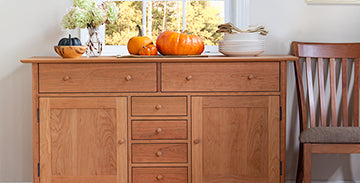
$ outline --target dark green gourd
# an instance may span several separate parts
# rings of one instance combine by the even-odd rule
[[[70,34],[69,33],[69,38],[63,38],[59,41],[58,46],[81,46],[81,41],[76,37],[72,38]]]

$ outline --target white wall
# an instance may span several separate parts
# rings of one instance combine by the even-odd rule
[[[31,92],[31,64],[20,64],[19,59],[35,56],[45,56],[56,55],[52,48],[61,38],[69,34],[60,27],[61,18],[72,4],[72,0],[1,0],[0,11],[1,22],[0,37],[0,51],[1,55],[0,68],[0,182],[28,182],[32,181],[32,126],[31,121],[32,117]],[[350,42],[360,42],[360,6],[326,5],[306,5],[303,0],[250,0],[251,23],[264,25],[271,31],[267,37],[266,54],[289,54],[291,40],[305,41]],[[325,166],[314,165],[315,170],[313,175],[314,179],[330,180],[355,179],[360,181],[360,158],[353,158],[353,156],[336,155],[328,156],[324,158],[314,158],[315,164],[325,164]],[[293,179],[296,170],[297,146],[297,123],[291,121],[296,118],[296,105],[294,95],[294,86],[292,65],[289,64],[287,127],[288,136],[287,153],[287,179]],[[71,31],[74,36],[78,35],[78,31]],[[352,166],[352,171],[347,167]]]
[[[265,25],[270,31],[266,39],[266,49],[265,54],[289,54],[290,48],[291,41],[335,42],[360,42],[360,5],[307,5],[304,0],[250,0],[250,24],[256,24]],[[313,155],[313,180],[360,180],[360,155]],[[287,179],[293,180],[295,178],[297,162],[298,140],[297,101],[295,93],[295,83],[292,63],[289,63],[288,68],[287,123],[287,162],[286,166],[287,172]]]
[[[57,55],[53,50],[53,46],[57,44],[60,38],[66,36],[67,32],[62,29],[59,23],[67,8],[72,5],[72,0],[0,0],[0,17],[1,22],[0,35],[0,136],[0,182],[5,181],[25,181],[27,182],[32,181],[32,132],[31,69],[31,65],[19,63],[21,59],[33,56],[48,55]]]

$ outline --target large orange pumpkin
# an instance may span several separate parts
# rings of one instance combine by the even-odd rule
[[[179,33],[172,31],[166,31],[161,33],[158,37],[156,41],[156,46],[159,52],[163,55],[199,55],[203,52],[204,48],[204,44],[202,40],[197,36],[195,35],[191,35],[183,33]]]
[[[138,24],[137,27],[139,31],[138,35],[139,36],[133,37],[128,41],[127,48],[130,54],[137,55],[139,54],[139,50],[143,48],[143,46],[146,46],[152,43],[151,39],[150,38],[145,36],[141,36],[142,34],[141,28]]]

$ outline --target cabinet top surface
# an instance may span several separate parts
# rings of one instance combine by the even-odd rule
[[[140,62],[138,63],[145,62],[224,62],[247,61],[294,61],[299,59],[295,56],[287,55],[260,55],[262,56],[246,57],[238,57],[216,56],[193,56],[195,57],[187,56],[181,56],[177,57],[173,56],[160,56],[146,57],[136,56],[122,57],[118,58],[114,56],[89,57],[71,58],[62,58],[57,56],[49,57],[33,57],[21,60],[22,63],[133,63]]]

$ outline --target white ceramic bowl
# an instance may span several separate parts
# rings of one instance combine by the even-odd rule
[[[224,33],[223,41],[224,40],[258,40],[260,35],[258,32],[253,32],[255,33]]]
[[[257,56],[264,52],[263,50],[258,50],[260,51],[219,51],[225,55],[230,56]]]
[[[263,40],[245,40],[233,41],[229,41],[221,40],[223,41],[219,41],[219,45],[261,45],[265,44],[265,41]]]

